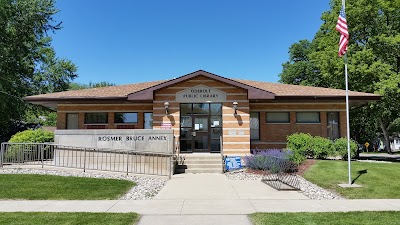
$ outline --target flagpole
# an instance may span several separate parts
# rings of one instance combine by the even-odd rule
[[[346,121],[347,139],[347,143],[348,161],[348,184],[350,185],[352,184],[351,175],[351,163],[350,144],[350,133],[349,106],[349,98],[348,81],[347,62],[347,50],[344,55],[345,71],[345,77],[346,95]],[[345,8],[345,0],[342,0],[343,8]]]
[[[348,82],[347,63],[347,54],[346,52],[344,56],[345,68],[345,74],[346,92],[346,121],[347,129],[346,127],[347,133],[347,143],[348,161],[348,180],[350,186],[352,184],[351,175],[351,163],[350,144],[350,131],[349,112],[349,97]]]

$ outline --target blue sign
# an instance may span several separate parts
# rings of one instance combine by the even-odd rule
[[[230,157],[226,157],[225,163],[226,169],[227,171],[235,169],[241,169],[242,167],[241,161],[241,157],[237,156],[232,156]]]

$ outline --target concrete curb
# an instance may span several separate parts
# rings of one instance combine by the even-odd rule
[[[143,215],[244,215],[259,212],[338,212],[361,211],[400,211],[400,199],[373,199],[351,200],[247,200],[243,199],[235,200],[213,200],[192,199],[188,200],[81,200],[35,200],[31,201],[23,200],[4,200],[0,201],[0,212],[136,212]]]

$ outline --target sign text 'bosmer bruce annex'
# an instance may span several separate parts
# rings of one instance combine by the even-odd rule
[[[144,140],[153,141],[167,141],[167,136],[156,136],[152,135],[148,136],[143,136],[139,135],[135,136],[117,136],[103,135],[97,137],[97,141],[146,141]]]
[[[70,146],[85,147],[107,149],[120,149],[140,151],[160,153],[173,153],[172,144],[174,139],[172,130],[153,130],[151,129],[147,130],[139,129],[135,130],[127,129],[120,130],[116,129],[110,129],[106,130],[55,130],[55,143],[61,145]]]

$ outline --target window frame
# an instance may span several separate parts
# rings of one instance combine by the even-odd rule
[[[76,120],[77,126],[76,130],[77,129],[79,129],[79,113],[66,113],[65,120],[66,118],[65,129],[69,130],[73,130],[76,128],[68,128],[69,120],[69,115],[76,115],[77,117],[77,122]]]
[[[137,112],[114,112],[114,124],[120,125],[127,124],[138,124],[139,120],[139,113]],[[116,122],[116,114],[120,113],[118,114],[124,114],[131,113],[136,114],[136,122]]]
[[[290,124],[290,112],[285,111],[283,112],[274,112],[270,111],[272,112],[266,112],[265,117],[266,117],[265,120],[267,124]],[[288,115],[288,121],[278,121],[276,122],[272,121],[268,121],[268,116],[267,114],[269,113],[277,113],[275,114],[281,113],[283,114],[284,113]]]
[[[153,118],[153,114],[154,116],[153,112],[144,112],[143,115],[143,129],[153,129],[154,125],[153,120],[154,122]],[[152,115],[151,117],[152,119],[151,128],[146,128],[146,114],[150,114]]]
[[[261,129],[260,116],[260,112],[254,112],[250,112],[249,115],[250,119],[250,140],[253,141],[260,141],[261,139],[261,131],[260,127]],[[258,138],[256,138],[252,137],[252,133],[251,131],[253,130],[257,130],[253,128],[252,130],[251,125],[251,115],[252,113],[254,114],[256,113],[258,116]]]
[[[108,112],[86,112],[84,115],[84,125],[107,125],[109,121],[109,119]],[[106,116],[106,122],[102,123],[88,123],[87,120],[87,114],[105,114]]]
[[[321,112],[317,111],[305,111],[301,112],[296,112],[296,124],[321,124]],[[309,121],[303,122],[298,122],[298,117],[299,113],[317,113],[318,115],[318,122]]]

